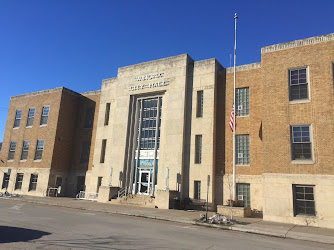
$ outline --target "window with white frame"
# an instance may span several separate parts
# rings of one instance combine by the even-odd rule
[[[27,160],[28,154],[29,149],[30,141],[23,141],[22,151],[21,156],[21,160]]]
[[[201,197],[201,181],[194,181],[194,199],[200,199]]]
[[[312,185],[296,185],[293,185],[294,213],[295,217],[297,215],[316,216],[315,206],[314,191],[314,186]]]
[[[35,108],[29,108],[28,116],[27,121],[26,127],[31,127],[33,124],[35,113]]]
[[[10,146],[8,156],[8,160],[13,160],[14,158],[16,147],[16,142],[10,142]]]
[[[50,106],[43,106],[42,111],[40,125],[47,125],[48,119],[50,108]]]
[[[35,191],[37,188],[38,174],[31,174],[29,189],[29,191]]]
[[[291,152],[292,160],[312,160],[312,149],[311,130],[311,126],[309,125],[292,125],[294,126],[290,126],[291,134]]]
[[[22,187],[23,180],[24,174],[22,173],[17,173],[16,181],[15,186],[15,190],[20,190]]]
[[[37,140],[36,150],[35,153],[35,158],[33,159],[37,160],[41,160],[42,158],[42,156],[44,148],[44,140]]]
[[[248,116],[249,114],[249,87],[245,87],[247,88],[237,88],[236,91],[236,116],[240,117],[241,116]]]
[[[301,68],[291,69],[289,71],[289,100],[292,101],[301,100],[305,100],[309,99],[309,88],[308,67],[299,67]]]
[[[204,99],[203,92],[201,89],[201,91],[197,91],[197,108],[196,117],[203,117],[203,103]]]
[[[195,138],[195,163],[197,164],[201,164],[202,156],[202,135],[196,135]]]
[[[236,165],[250,165],[250,146],[249,135],[236,135],[235,145],[236,149],[235,148],[236,160]]]
[[[18,128],[20,125],[20,123],[22,115],[22,110],[16,110],[15,119],[13,128]]]

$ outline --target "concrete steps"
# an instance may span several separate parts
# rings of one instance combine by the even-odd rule
[[[155,198],[151,196],[147,195],[142,195],[139,194],[135,195],[130,195],[115,199],[113,199],[109,202],[113,204],[118,204],[135,206],[146,207],[155,208]]]

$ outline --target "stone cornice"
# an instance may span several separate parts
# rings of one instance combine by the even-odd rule
[[[96,95],[101,94],[101,90],[94,90],[96,91],[91,91],[80,93],[81,95],[85,96]]]
[[[244,65],[236,66],[236,72],[255,69],[261,68],[261,63],[259,62],[255,63],[247,64]],[[234,71],[234,67],[228,67],[230,68],[226,68],[226,73],[233,73]]]
[[[269,46],[268,46],[261,48],[261,54],[277,51],[286,49],[298,47],[308,45],[324,42],[334,40],[334,33],[329,34],[320,36],[297,40],[290,42],[282,43]]]
[[[14,99],[26,97],[39,95],[52,93],[56,92],[63,91],[64,87],[59,87],[55,88],[39,91],[29,93],[18,95],[12,96],[11,99]]]

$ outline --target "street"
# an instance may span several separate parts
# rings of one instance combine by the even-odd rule
[[[42,205],[32,204],[6,199],[0,199],[0,249],[25,249],[29,248],[54,249],[175,249],[295,249],[333,249],[332,245],[321,244],[312,242],[277,238],[215,229],[192,225],[126,216],[114,215],[96,212],[87,212],[80,210]]]

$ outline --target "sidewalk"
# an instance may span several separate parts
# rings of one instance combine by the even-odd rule
[[[277,237],[311,241],[316,242],[330,244],[334,244],[334,229],[330,229],[311,227],[302,226],[264,221],[260,218],[249,218],[233,217],[238,222],[230,226],[212,224],[208,224],[196,221],[204,211],[197,211],[169,210],[149,208],[126,205],[122,205],[99,203],[91,201],[82,200],[78,200],[71,198],[37,197],[25,196],[17,198],[1,198],[4,199],[8,199],[31,203],[77,209],[91,211],[139,217],[184,223],[203,226],[218,228],[225,230],[237,231],[264,235]],[[213,216],[213,212],[209,212],[209,216]]]

